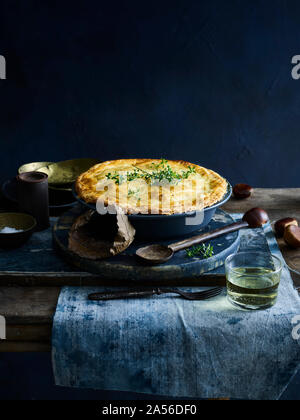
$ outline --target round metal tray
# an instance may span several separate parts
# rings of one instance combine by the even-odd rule
[[[92,260],[80,257],[68,249],[69,232],[73,224],[83,211],[82,206],[77,206],[60,216],[53,229],[53,236],[55,248],[64,259],[66,261],[80,270],[83,271],[101,275],[101,279],[108,280],[123,280],[125,285],[127,281],[134,281],[138,282],[149,281],[159,281],[163,282],[170,279],[174,280],[195,279],[205,273],[223,266],[227,256],[236,252],[239,246],[240,235],[239,231],[228,234],[214,239],[209,242],[213,247],[214,255],[208,259],[194,258],[188,258],[185,251],[178,251],[171,260],[164,264],[157,266],[152,266],[144,265],[137,259],[135,254],[137,249],[152,243],[143,240],[137,239],[124,251],[116,256],[101,260]],[[202,230],[205,232],[225,226],[234,222],[234,219],[227,213],[218,209],[209,224]],[[158,242],[165,245],[169,245],[170,241],[163,240]],[[180,236],[176,239],[180,240]]]

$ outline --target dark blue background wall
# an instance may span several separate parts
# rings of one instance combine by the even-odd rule
[[[0,130],[1,156],[0,177],[4,178],[24,162],[39,160],[58,160],[84,156],[94,156],[104,159],[127,157],[163,157],[185,159],[210,167],[222,173],[232,182],[245,181],[258,186],[300,186],[298,178],[298,153],[300,118],[300,83],[291,78],[291,57],[300,53],[300,2],[296,0],[155,0],[85,1],[77,2],[18,0],[0,2],[0,53],[7,58],[7,80],[0,80]]]

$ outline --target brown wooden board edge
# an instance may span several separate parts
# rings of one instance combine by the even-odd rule
[[[50,352],[51,350],[51,345],[50,343],[36,342],[27,342],[13,341],[1,340],[0,343],[0,353],[13,353],[40,352]]]

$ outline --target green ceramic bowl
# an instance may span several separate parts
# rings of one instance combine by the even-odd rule
[[[30,237],[34,231],[36,227],[37,223],[34,217],[27,214],[19,213],[0,213],[0,248],[16,248],[24,244]],[[17,230],[19,232],[14,232],[13,230]]]

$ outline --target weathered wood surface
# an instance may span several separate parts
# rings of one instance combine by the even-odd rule
[[[51,326],[60,290],[55,284],[59,284],[64,276],[59,275],[60,279],[56,279],[56,275],[49,281],[48,286],[28,286],[33,284],[30,273],[25,281],[15,273],[13,278],[10,278],[10,274],[6,273],[4,282],[0,284],[0,314],[7,318],[7,340],[0,340],[0,351],[9,351],[13,352],[26,351],[49,351],[51,347]],[[231,199],[224,208],[228,212],[242,213],[253,207],[261,207],[267,210],[272,221],[283,217],[292,216],[300,220],[300,189],[256,189],[252,197],[243,201]],[[278,241],[288,265],[300,272],[300,250],[292,250],[285,245],[282,240]],[[95,278],[91,276],[89,284],[99,284],[99,276]],[[300,287],[300,276],[293,275],[294,283]],[[77,272],[78,278],[78,285],[82,284],[81,274]],[[19,283],[19,287],[6,285]],[[64,279],[68,283],[68,273]]]
[[[251,197],[245,200],[238,200],[233,198],[222,208],[226,211],[236,213],[243,212],[253,207],[262,207],[269,212],[269,213],[272,216],[280,214],[284,216],[286,211],[293,212],[291,213],[300,215],[300,188],[294,188],[292,189],[255,189]],[[282,214],[281,212],[285,212]]]
[[[33,324],[37,325],[51,323],[51,319],[56,307],[57,300],[59,295],[60,289],[59,287],[20,287],[12,286],[10,287],[0,287],[0,309],[1,315],[5,316],[6,322],[8,326],[13,325],[29,325]]]
[[[47,342],[28,342],[1,340],[0,343],[0,352],[15,353],[36,352],[50,352],[51,350],[51,344],[49,339]]]

